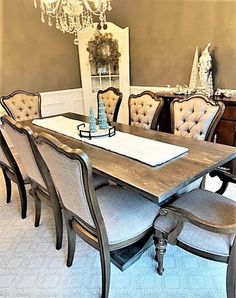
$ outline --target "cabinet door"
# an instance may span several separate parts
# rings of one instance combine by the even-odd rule
[[[220,121],[216,129],[216,142],[219,143],[234,146],[236,146],[236,121],[220,120]]]
[[[93,106],[95,114],[97,114],[97,93],[99,90],[103,90],[109,87],[114,87],[119,89],[123,93],[123,97],[118,117],[118,121],[124,123],[128,123],[128,102],[130,82],[129,67],[129,28],[121,28],[112,23],[108,22],[106,30],[99,30],[100,34],[110,33],[112,34],[112,38],[118,42],[118,50],[120,54],[118,66],[114,69],[109,63],[100,67],[95,67],[95,65],[89,61],[89,53],[87,49],[90,41],[94,39],[95,35],[98,31],[95,24],[94,28],[83,32],[78,32],[79,45],[78,43],[79,57],[83,95],[84,114],[89,115],[89,108]]]

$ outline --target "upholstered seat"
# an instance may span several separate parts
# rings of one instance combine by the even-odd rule
[[[224,112],[224,104],[219,101],[214,101],[201,94],[196,94],[186,98],[177,98],[172,101],[170,106],[171,118],[171,130],[173,134],[199,140],[211,141],[213,137],[214,131],[216,126]],[[183,188],[178,191],[177,196],[187,192],[191,190],[199,187],[202,182],[201,178],[189,185]]]
[[[106,112],[108,122],[116,122],[117,120],[118,114],[122,99],[122,93],[116,88],[110,87],[104,90],[99,90],[97,94],[97,106],[99,106],[99,101],[102,100],[104,104],[105,108],[105,114]]]
[[[27,201],[25,185],[29,183],[29,178],[26,172],[18,155],[12,153],[7,143],[3,134],[2,130],[0,130],[0,166],[2,170],[5,181],[6,187],[6,200],[9,204],[11,200],[11,181],[15,182],[17,185],[19,193],[21,204],[21,217],[24,218],[26,217],[27,209]]]
[[[201,189],[196,189],[184,195],[162,209],[154,224],[155,231],[156,259],[158,263],[158,270],[159,274],[163,274],[163,257],[167,243],[176,244],[186,250],[203,257],[218,261],[222,261],[228,263],[227,276],[227,286],[228,298],[236,298],[236,275],[235,271],[236,265],[235,254],[236,246],[236,202],[220,195]]]
[[[153,92],[149,91],[145,91],[140,94],[136,95],[131,94],[128,101],[129,109],[129,123],[130,125],[147,129],[152,129],[156,130],[157,129],[158,117],[163,107],[164,103],[164,102],[163,98],[159,97],[156,96]]]
[[[77,234],[90,245],[99,250],[102,270],[102,297],[107,298],[109,293],[110,273],[110,252],[114,250],[128,246],[133,243],[152,233],[153,223],[155,218],[159,211],[159,206],[150,201],[138,194],[132,192],[119,186],[111,185],[103,187],[95,191],[92,182],[92,169],[87,155],[79,149],[73,150],[60,142],[55,138],[42,132],[36,140],[37,145],[40,152],[47,164],[61,200],[66,222],[68,234],[68,251],[67,266],[71,266],[73,261]]]
[[[9,95],[7,96],[2,96],[0,100],[1,104],[5,110],[8,115],[17,121],[22,121],[29,120],[37,118],[41,118],[41,97],[39,93],[28,92],[26,91],[20,90],[16,90]]]

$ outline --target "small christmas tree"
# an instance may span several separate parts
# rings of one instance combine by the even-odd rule
[[[96,126],[96,121],[93,109],[94,108],[90,107],[89,114],[89,129],[91,133],[95,133],[97,131]]]
[[[99,108],[98,106],[99,112],[99,128],[102,129],[108,129],[109,125],[108,127],[106,112],[105,114],[105,108],[104,104],[102,100],[100,100],[99,103]]]

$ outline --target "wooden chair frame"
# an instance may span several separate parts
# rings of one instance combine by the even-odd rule
[[[14,95],[21,94],[32,96],[37,96],[39,98],[38,107],[39,114],[39,118],[42,118],[41,107],[41,95],[37,92],[33,92],[21,90],[15,90],[10,94],[6,96],[2,96],[0,99],[0,102],[4,109],[10,117],[11,117],[16,120],[15,117],[5,103],[5,101],[6,101],[14,96]]]
[[[151,91],[143,91],[142,93],[138,94],[132,94],[130,95],[128,100],[129,114],[129,125],[131,125],[131,115],[130,102],[132,98],[137,99],[138,99],[144,95],[148,95],[152,98],[157,101],[160,101],[160,103],[157,109],[156,110],[151,123],[150,128],[150,129],[155,130],[157,130],[158,120],[160,113],[162,110],[164,106],[164,99]]]
[[[32,189],[30,192],[33,195],[35,204],[35,227],[39,226],[41,214],[41,200],[45,203],[52,208],[54,216],[55,225],[56,231],[56,249],[60,249],[62,247],[63,227],[63,223],[61,210],[60,203],[57,193],[49,171],[46,164],[43,159],[34,141],[34,138],[37,137],[37,133],[33,133],[29,127],[22,127],[21,124],[16,122],[8,116],[3,116],[2,121],[3,125],[6,123],[19,133],[27,136],[34,158],[47,189],[43,187],[31,178],[29,177],[30,182]]]
[[[13,155],[7,144],[7,143],[3,135],[1,129],[0,132],[0,144],[10,166],[1,161],[0,162],[0,166],[2,170],[5,182],[6,188],[6,202],[10,204],[11,198],[11,181],[15,182],[17,185],[20,197],[21,207],[21,216],[23,220],[26,216],[27,212],[27,197],[26,193],[25,184],[29,184],[30,183],[29,179],[23,179],[22,175]]]
[[[191,100],[195,98],[200,98],[206,102],[206,103],[211,105],[215,107],[216,105],[219,108],[211,124],[208,129],[207,133],[206,134],[205,141],[212,141],[213,139],[215,129],[218,123],[224,112],[225,108],[225,106],[223,102],[219,101],[214,101],[211,99],[210,99],[204,95],[200,94],[195,94],[190,96],[187,98],[177,98],[172,101],[170,105],[171,123],[171,133],[174,133],[175,125],[174,108],[174,104],[177,102],[181,103],[184,102]]]
[[[167,243],[178,246],[189,252],[204,258],[216,261],[223,262],[228,264],[227,269],[226,280],[227,298],[236,298],[236,237],[234,238],[233,245],[231,249],[229,257],[219,255],[205,252],[189,246],[183,243],[177,239],[182,230],[184,223],[190,223],[202,229],[216,233],[227,234],[236,234],[236,223],[229,225],[215,225],[209,222],[207,222],[189,212],[188,212],[183,209],[172,206],[169,206],[161,209],[160,214],[164,215],[169,214],[174,217],[177,222],[175,229],[168,234],[161,232],[157,230],[155,232],[154,241],[156,249],[156,260],[158,264],[157,273],[162,276],[164,270],[163,265],[163,260],[166,249]]]
[[[118,88],[110,87],[106,88],[108,89],[103,90],[99,90],[97,94],[97,108],[99,105],[99,96],[104,94],[109,91],[113,91],[115,95],[117,95],[119,97],[115,108],[113,116],[113,121],[111,122],[116,122],[117,120],[120,107],[123,95],[119,90]]]
[[[83,180],[86,198],[93,221],[95,225],[95,229],[69,210],[62,204],[65,219],[67,228],[68,238],[68,248],[67,265],[69,268],[72,264],[74,256],[76,241],[76,233],[87,243],[99,251],[102,273],[102,298],[107,298],[109,293],[110,277],[110,252],[130,245],[141,239],[152,230],[151,229],[131,239],[113,245],[109,245],[105,225],[97,200],[95,191],[93,186],[92,173],[92,168],[88,157],[84,152],[79,149],[72,149],[62,143],[54,137],[46,133],[40,133],[36,140],[37,144],[45,143],[55,149],[58,153],[62,154],[68,158],[74,160],[78,160],[82,169]]]

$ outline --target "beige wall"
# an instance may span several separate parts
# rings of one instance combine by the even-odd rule
[[[35,9],[33,5],[33,0],[0,0],[3,5],[3,17],[0,21],[2,25],[2,38],[0,34],[0,47],[2,48],[3,60],[0,72],[2,79],[2,90],[0,90],[0,94],[7,94],[16,89],[21,89],[43,91],[47,91],[80,87],[81,86],[79,69],[77,48],[73,44],[73,37],[68,34],[64,34],[53,27],[51,28],[46,24],[42,24],[40,18],[40,13],[39,9]]]
[[[182,84],[188,84],[196,45],[203,49],[208,42],[212,42],[212,53],[214,60],[215,86],[222,88],[236,88],[235,76],[236,70],[236,1],[217,0],[190,0],[112,0],[113,11],[108,14],[108,20],[124,27],[128,25],[130,29],[131,85],[154,86],[160,86]],[[74,88],[81,86],[78,62],[77,48],[73,44],[73,37],[41,23],[39,10],[33,8],[33,0],[0,0],[3,7],[3,13],[2,20],[0,12],[0,45],[2,52],[2,66],[0,53],[0,84],[0,94],[6,94],[18,88],[30,90],[45,91]]]

